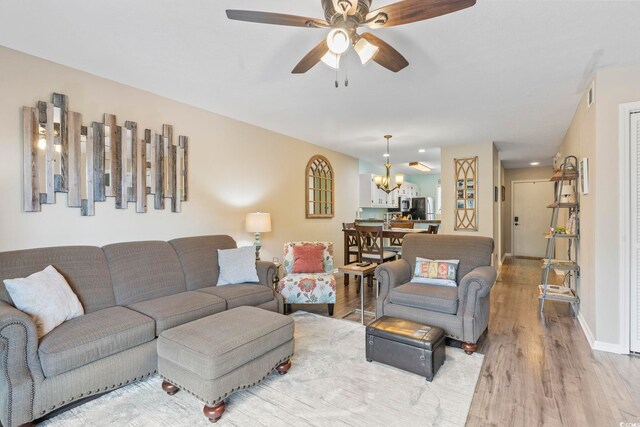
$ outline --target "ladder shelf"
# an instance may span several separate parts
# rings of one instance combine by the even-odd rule
[[[553,174],[549,181],[555,182],[555,201],[546,207],[552,209],[550,229],[544,236],[547,240],[546,254],[541,267],[541,283],[538,287],[541,313],[543,313],[545,300],[569,303],[572,307],[573,315],[577,314],[579,299],[577,291],[579,285],[580,269],[578,261],[579,221],[580,208],[578,183],[579,179],[578,162],[576,156],[566,156],[560,169]],[[567,248],[567,259],[556,258],[556,238],[566,242]],[[565,279],[562,285],[548,283],[551,270],[565,272]],[[571,219],[572,226],[566,228],[557,226],[561,210],[566,209],[568,219]]]

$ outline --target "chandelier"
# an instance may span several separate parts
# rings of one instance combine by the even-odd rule
[[[395,181],[396,185],[393,187],[391,187],[391,181],[390,170],[391,166],[390,161],[389,144],[389,140],[393,135],[385,135],[387,149],[386,154],[383,155],[386,157],[385,169],[386,168],[386,176],[375,176],[374,181],[377,188],[383,191],[388,194],[395,190],[400,188],[402,184],[404,179],[403,175],[395,175]]]

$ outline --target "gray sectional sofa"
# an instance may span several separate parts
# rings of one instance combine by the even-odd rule
[[[85,398],[112,390],[154,374],[157,369],[156,339],[162,331],[237,306],[249,305],[282,313],[283,301],[273,290],[273,278],[276,271],[273,263],[258,260],[257,269],[260,282],[217,286],[218,273],[217,250],[235,248],[236,242],[229,236],[200,236],[176,239],[169,242],[151,241],[112,244],[102,248],[85,246],[44,248],[0,253],[0,353],[2,364],[0,376],[0,421],[4,427],[17,426],[38,419],[59,408]],[[31,318],[14,307],[2,281],[9,278],[24,277],[43,269],[52,264],[67,280],[84,307],[85,315],[63,323],[38,341],[35,326]]]

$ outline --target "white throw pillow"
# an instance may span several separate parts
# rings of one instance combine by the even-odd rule
[[[37,328],[38,338],[43,336],[65,321],[84,315],[84,310],[76,295],[62,275],[52,266],[48,266],[42,271],[33,274],[25,278],[7,279],[3,280],[7,290],[16,308],[26,313],[32,317]]]
[[[217,285],[221,285],[236,284],[248,282],[259,283],[257,272],[254,246],[248,246],[232,249],[222,250],[218,249],[218,255],[219,275]]]

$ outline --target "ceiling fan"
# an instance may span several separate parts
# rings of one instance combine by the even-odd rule
[[[331,29],[326,37],[305,56],[291,71],[295,74],[304,73],[321,61],[333,68],[338,70],[341,55],[352,45],[363,65],[372,60],[395,73],[409,65],[408,61],[394,48],[373,34],[368,32],[357,34],[358,27],[367,27],[371,29],[383,28],[411,23],[451,13],[473,6],[477,0],[404,0],[370,11],[371,0],[321,0],[326,19],[320,19],[276,13],[240,10],[226,10],[228,19],[251,22],[299,27]]]

